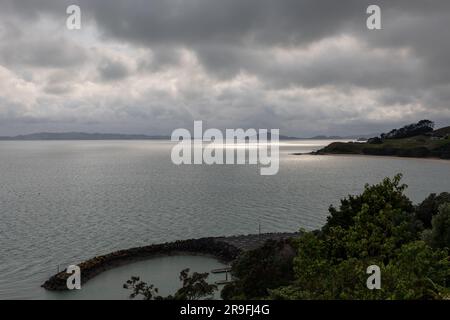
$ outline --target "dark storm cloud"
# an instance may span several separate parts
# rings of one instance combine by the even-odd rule
[[[0,12],[0,64],[7,66],[15,66],[20,65],[42,67],[40,68],[53,67],[60,68],[81,65],[87,58],[87,54],[84,48],[54,31],[49,33],[38,29],[34,29],[33,21],[33,17],[37,19],[39,15],[36,11],[29,10],[25,17],[23,16],[24,12],[20,10],[14,16],[15,11],[7,10]],[[62,23],[65,20],[61,19]],[[14,8],[18,9],[15,5]]]
[[[53,67],[59,68],[64,67],[76,66],[83,63],[87,58],[86,54],[83,48],[76,45],[61,38],[45,39],[28,39],[23,40],[3,42],[0,45],[0,62],[7,65],[20,65],[40,67],[40,68]]]
[[[359,13],[364,12],[364,4],[360,1],[355,0],[347,1],[287,0],[276,1],[268,0],[232,0],[222,1],[200,0],[192,1],[162,0],[145,1],[137,0],[125,2],[114,0],[105,5],[99,1],[90,1],[84,4],[92,13],[99,24],[104,27],[106,34],[115,37],[119,37],[127,41],[136,41],[149,44],[164,43],[182,44],[189,46],[204,43],[243,43],[247,40],[263,43],[277,44],[298,43],[314,40],[318,38],[339,32],[342,27],[358,22],[364,22],[364,17]]]
[[[333,84],[351,84],[375,87],[391,87],[396,84],[400,86],[427,86],[450,82],[450,72],[448,56],[450,56],[450,41],[446,41],[446,34],[450,27],[450,1],[438,0],[425,2],[408,0],[380,1],[349,0],[345,1],[297,0],[228,0],[224,1],[198,0],[194,1],[160,0],[148,1],[134,0],[125,2],[114,0],[105,5],[102,1],[90,1],[81,3],[94,18],[107,37],[150,47],[160,45],[189,48],[194,51],[207,69],[220,78],[233,76],[242,70],[251,72],[271,81],[310,86]],[[367,43],[366,54],[333,57],[339,52],[330,52],[327,58],[313,63],[305,68],[290,66],[288,70],[274,64],[263,55],[254,56],[250,50],[262,52],[269,47],[285,47],[306,46],[312,43],[345,33],[352,35]],[[365,24],[367,5],[377,3],[382,7],[383,31],[373,32],[366,29]],[[393,49],[406,48],[411,50],[410,57],[412,61],[401,61],[399,57],[372,57],[369,50],[377,48]],[[423,65],[417,65],[418,59]]]
[[[376,127],[382,124],[393,125],[431,115],[442,121],[449,119],[450,65],[450,42],[447,34],[450,27],[450,0],[326,0],[76,0],[0,0],[0,63],[4,78],[18,76],[4,86],[14,89],[17,81],[25,81],[19,88],[36,94],[35,100],[22,102],[8,96],[9,105],[25,105],[21,108],[8,107],[9,112],[17,109],[15,118],[20,118],[20,109],[29,112],[44,100],[37,92],[41,90],[39,81],[32,86],[26,80],[44,78],[42,90],[53,97],[72,95],[72,99],[85,106],[84,114],[94,120],[101,118],[117,121],[119,115],[127,114],[133,120],[119,119],[131,129],[136,118],[152,119],[153,115],[177,115],[177,123],[190,122],[193,118],[205,116],[222,125],[284,127],[291,135],[298,128],[317,133],[377,132]],[[117,98],[94,103],[75,96],[77,91],[99,85],[125,87],[122,83],[134,78],[138,87],[149,80],[149,89],[130,87],[134,101]],[[84,26],[80,34],[88,39],[85,43],[73,41],[71,34],[60,30],[46,34],[41,29],[29,30],[37,25],[41,26],[51,22],[65,28],[65,8],[71,4],[81,5]],[[379,4],[382,9],[382,31],[369,31],[366,27],[366,9],[369,4]],[[74,79],[46,76],[45,71],[57,69],[67,72],[69,68],[81,70]],[[105,51],[109,45],[126,47],[119,55]],[[53,110],[65,110],[65,101],[52,101]],[[88,96],[101,93],[105,98],[115,92],[103,88]],[[149,74],[155,78],[138,81]],[[162,120],[152,126],[163,128]],[[112,103],[105,109],[97,107]]]
[[[263,50],[269,47],[283,47],[304,46],[345,32],[368,42],[368,48],[396,48],[403,47],[411,49],[413,54],[429,67],[430,73],[423,69],[417,76],[431,84],[450,80],[449,68],[442,68],[443,63],[447,64],[450,53],[450,41],[445,41],[445,36],[450,24],[450,1],[444,0],[423,1],[401,0],[380,1],[358,0],[334,1],[312,0],[182,0],[111,0],[106,2],[97,0],[78,0],[85,18],[95,20],[104,37],[150,47],[163,46],[176,53],[176,48],[185,47],[195,51],[207,69],[221,77],[231,77],[243,69],[263,76],[267,73],[286,77],[295,83],[310,85],[317,85],[324,81],[361,83],[361,77],[347,72],[370,63],[362,57],[344,57],[344,61],[330,57],[326,64],[309,70],[290,70],[289,74],[273,73],[263,55],[256,57],[248,53],[248,49]],[[34,0],[4,0],[7,13],[38,17],[41,13],[61,14],[70,1]],[[395,63],[386,59],[384,66],[382,61],[373,61],[379,68],[365,68],[369,85],[382,85],[386,78],[390,79],[412,75],[402,70],[393,70],[391,64]],[[366,30],[365,23],[367,5],[377,3],[383,10],[383,31],[373,32]],[[388,75],[390,69],[394,75]],[[405,67],[402,62],[400,69]]]

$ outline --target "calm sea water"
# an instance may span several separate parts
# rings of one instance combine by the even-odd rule
[[[41,284],[61,267],[116,250],[179,239],[257,233],[259,223],[263,232],[296,231],[300,228],[313,229],[321,227],[326,220],[328,206],[339,202],[342,197],[362,191],[365,183],[374,183],[400,172],[405,175],[404,181],[409,185],[407,194],[417,203],[432,192],[450,191],[450,161],[379,157],[341,156],[293,156],[292,152],[306,152],[318,149],[331,141],[295,141],[282,143],[280,173],[274,176],[260,176],[257,166],[188,166],[174,166],[170,159],[172,143],[161,141],[61,141],[56,142],[0,142],[0,299],[35,298],[55,298],[40,288]],[[137,270],[130,269],[130,275],[163,263],[178,271],[192,264],[197,266],[194,258],[169,261],[150,260]],[[213,267],[216,261],[208,259],[199,264]]]

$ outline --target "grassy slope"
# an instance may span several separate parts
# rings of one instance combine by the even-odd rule
[[[435,134],[444,136],[450,134],[450,126],[442,128],[441,128],[434,131]]]
[[[343,143],[339,142],[333,143],[317,152],[317,154],[354,154],[377,155],[399,156],[408,157],[437,157],[450,159],[450,139],[442,140],[434,140],[426,136],[417,136],[411,138],[386,140],[381,144],[355,143]]]

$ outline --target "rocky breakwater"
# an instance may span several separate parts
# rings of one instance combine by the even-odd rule
[[[128,249],[115,252],[101,256],[95,257],[79,264],[81,272],[81,283],[85,283],[99,274],[115,267],[134,262],[164,255],[185,254],[203,254],[212,256],[226,263],[233,261],[241,252],[256,248],[268,240],[279,240],[294,237],[297,233],[274,233],[269,234],[238,236],[229,237],[207,238],[185,240]],[[65,270],[53,276],[42,285],[43,288],[54,291],[62,291],[67,290],[66,281],[70,275]]]

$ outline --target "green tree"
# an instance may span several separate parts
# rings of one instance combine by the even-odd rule
[[[416,218],[421,221],[426,229],[432,228],[432,218],[438,214],[439,208],[442,204],[450,203],[450,193],[445,192],[438,195],[434,194],[430,194],[425,200],[416,207]]]
[[[341,201],[339,209],[337,209],[333,206],[330,206],[329,210],[330,214],[325,225],[322,230],[326,232],[333,227],[338,226],[344,229],[347,229],[355,223],[354,219],[357,213],[361,211],[365,204],[371,212],[367,214],[376,213],[385,208],[386,204],[390,204],[392,209],[394,210],[398,209],[404,212],[410,213],[414,213],[414,207],[409,199],[403,194],[407,186],[403,184],[400,184],[402,176],[403,175],[399,174],[392,179],[387,178],[382,181],[382,183],[371,186],[367,185],[366,184],[364,192],[360,195],[354,196],[351,195]]]
[[[329,258],[335,259],[378,257],[385,261],[400,248],[403,244],[420,238],[421,226],[414,216],[414,208],[410,200],[403,194],[407,186],[400,184],[401,175],[397,175],[394,179],[385,178],[380,184],[370,186],[366,185],[364,192],[357,196],[351,196],[341,201],[340,209],[329,208],[331,215],[328,220],[327,224],[323,227],[321,236],[328,245],[330,252]]]
[[[393,259],[383,272],[383,280],[382,288],[384,292],[384,297],[390,299],[412,299],[416,300],[421,299],[443,299],[448,292],[450,272],[450,262],[447,250],[435,250],[422,241],[416,241],[403,246],[396,259]]]
[[[164,298],[158,295],[158,288],[155,288],[154,285],[149,285],[145,282],[141,281],[139,277],[135,276],[134,276],[124,284],[123,287],[125,289],[131,290],[132,292],[129,297],[132,299],[136,298],[138,296],[142,296],[143,301],[144,300],[161,300]]]
[[[363,259],[352,258],[333,264],[326,257],[326,245],[314,235],[310,234],[303,238],[302,244],[299,248],[299,255],[295,260],[294,267],[296,278],[289,286],[278,288],[270,291],[272,299],[363,299],[390,299],[441,299],[447,297],[449,291],[450,263],[447,250],[434,250],[422,241],[416,241],[403,245],[395,258],[391,259],[387,265],[377,258]],[[367,275],[366,270],[369,265],[378,265],[381,269],[381,290],[369,290],[366,286]],[[300,250],[304,250],[304,254],[300,254]]]
[[[189,273],[190,269],[182,270],[179,278],[182,283],[182,287],[172,296],[163,297],[158,295],[158,289],[153,286],[155,285],[149,285],[145,282],[141,281],[139,277],[133,277],[125,283],[123,287],[128,290],[131,290],[130,298],[133,299],[139,296],[144,300],[188,300],[211,299],[214,293],[217,289],[217,285],[210,284],[206,281],[209,275],[208,273],[198,273],[194,272],[191,276]]]
[[[234,299],[254,299],[268,297],[270,289],[274,289],[281,286],[289,284],[293,279],[293,274],[292,263],[296,252],[293,248],[293,244],[288,241],[277,241],[269,240],[260,248],[242,254],[232,265],[232,274],[234,279],[236,279],[233,283],[226,285],[221,294],[223,298],[227,300]]]
[[[450,202],[445,204],[441,205],[439,209],[439,213],[433,217],[432,222],[432,228],[430,234],[429,241],[431,245],[436,248],[450,248]]]
[[[183,285],[175,294],[173,298],[175,300],[198,300],[204,298],[212,299],[214,293],[217,289],[217,285],[210,284],[206,281],[209,275],[208,273],[197,273],[195,272],[191,275],[189,275],[189,269],[184,269],[180,274],[180,278],[179,278]]]
[[[400,175],[393,179],[385,178],[382,183],[372,186],[367,186],[361,195],[342,200],[340,210],[331,210],[332,215],[320,233],[308,233],[298,239],[298,253],[294,261],[294,272],[295,278],[290,285],[271,290],[271,298],[282,299],[431,299],[442,298],[448,289],[449,265],[448,253],[444,250],[435,250],[419,239],[421,235],[421,223],[415,219],[414,210],[410,201],[403,193],[406,187],[400,184]],[[366,270],[369,265],[378,265],[382,271],[382,290],[369,290],[366,286],[367,275]],[[447,222],[448,215],[444,214],[438,218],[440,228],[438,233],[440,240],[443,235],[448,235]],[[447,212],[444,208],[442,212]]]

